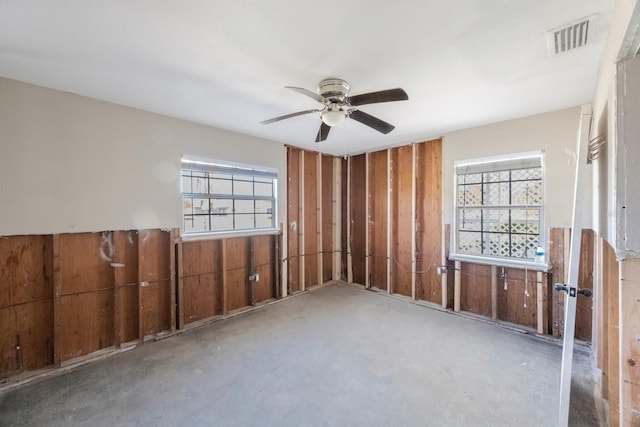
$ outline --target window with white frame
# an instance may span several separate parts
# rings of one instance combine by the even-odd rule
[[[183,233],[188,234],[261,230],[276,229],[276,212],[277,172],[266,168],[238,166],[215,162],[210,163],[183,159],[181,174],[181,188],[183,211]]]
[[[456,253],[475,256],[528,260],[535,259],[536,246],[542,246],[541,237],[543,210],[543,175],[541,155],[530,156],[485,162],[465,162],[455,166],[456,179]]]

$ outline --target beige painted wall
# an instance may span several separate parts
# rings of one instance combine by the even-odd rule
[[[454,216],[454,162],[484,157],[512,154],[540,150],[544,152],[544,192],[545,198],[544,221],[545,227],[571,227],[575,173],[575,161],[571,154],[576,152],[580,117],[580,106],[562,110],[465,130],[445,135],[443,144],[444,216],[445,223],[453,224]]]
[[[129,229],[180,227],[181,223],[181,206],[179,180],[180,161],[183,153],[210,158],[271,167],[279,170],[279,195],[284,195],[285,181],[285,152],[282,144],[213,128],[88,98],[0,78],[0,235],[37,234]],[[279,222],[283,219],[284,197],[279,198]]]

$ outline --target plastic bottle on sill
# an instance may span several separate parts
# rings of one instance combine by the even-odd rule
[[[545,261],[545,252],[543,248],[541,247],[537,247],[535,254],[535,262],[538,263],[544,263]]]

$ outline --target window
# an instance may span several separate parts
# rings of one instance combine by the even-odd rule
[[[277,172],[273,170],[203,162],[182,159],[181,186],[183,210],[183,232],[187,234],[274,229],[276,228],[276,204]]]
[[[489,162],[456,164],[456,250],[458,254],[528,260],[534,260],[537,246],[542,246],[539,232],[542,228],[543,190],[542,160],[540,154],[536,156]]]

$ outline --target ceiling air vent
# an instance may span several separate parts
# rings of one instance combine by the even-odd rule
[[[594,15],[580,20],[549,31],[547,37],[549,55],[552,56],[575,50],[584,46],[590,41],[590,27],[596,15]]]

